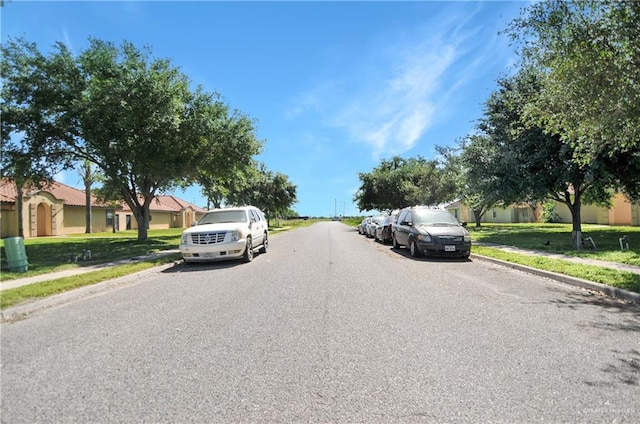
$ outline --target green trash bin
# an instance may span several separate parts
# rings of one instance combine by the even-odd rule
[[[23,237],[13,237],[5,239],[5,250],[9,271],[14,272],[26,272],[28,269],[28,262],[25,249]]]

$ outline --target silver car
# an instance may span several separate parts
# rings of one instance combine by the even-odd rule
[[[243,258],[246,263],[253,260],[255,251],[258,247],[261,253],[266,253],[268,248],[268,225],[262,210],[252,206],[243,207],[214,209],[205,214],[198,223],[183,232],[179,248],[185,262],[199,262],[215,260]]]
[[[385,244],[392,241],[392,225],[396,218],[397,214],[392,214],[394,215],[385,216],[381,223],[376,227],[374,237],[375,240]]]
[[[377,228],[379,227],[383,220],[385,216],[383,215],[379,215],[371,218],[370,222],[365,226],[365,234],[368,238],[372,238],[375,237],[375,233]]]

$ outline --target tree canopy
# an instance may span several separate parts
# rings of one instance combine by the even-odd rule
[[[574,148],[574,160],[583,164],[597,162],[608,170],[616,179],[616,185],[632,198],[640,199],[640,24],[640,3],[632,1],[602,0],[575,0],[571,2],[556,0],[548,0],[530,5],[519,18],[512,22],[507,32],[518,46],[524,67],[539,69],[541,77],[541,89],[536,97],[531,99],[524,110],[527,117],[551,134],[557,134]]]
[[[150,48],[140,49],[126,41],[119,46],[97,39],[90,39],[88,48],[75,57],[62,43],[56,43],[48,57],[40,53],[34,44],[19,40],[9,40],[3,52],[3,150],[19,152],[9,143],[17,137],[15,144],[34,163],[50,163],[34,159],[38,154],[52,159],[51,151],[61,152],[67,158],[95,163],[104,179],[101,191],[120,198],[130,207],[138,224],[138,240],[146,240],[150,217],[149,207],[155,196],[177,187],[183,187],[199,181],[206,190],[208,181],[222,181],[254,164],[252,157],[260,152],[262,143],[255,138],[253,121],[238,111],[231,111],[218,94],[205,92],[200,86],[192,90],[189,78],[167,60],[152,57]],[[34,177],[41,179],[41,175],[33,173]]]
[[[287,176],[281,173],[269,171],[263,163],[249,171],[244,181],[241,185],[236,185],[233,191],[231,191],[227,197],[228,203],[239,205],[246,205],[251,204],[261,209],[266,215],[269,222],[271,218],[285,214],[297,200],[297,188],[294,184],[290,182]]]
[[[524,111],[530,99],[536,96],[541,88],[537,72],[530,70],[521,70],[517,75],[499,80],[499,89],[494,92],[486,102],[485,117],[479,121],[478,129],[491,145],[486,149],[492,152],[489,166],[480,168],[486,178],[492,179],[490,195],[504,204],[519,202],[540,202],[550,199],[566,204],[572,215],[574,232],[580,244],[581,220],[580,212],[582,204],[598,203],[606,204],[611,196],[612,177],[599,162],[584,163],[575,159],[575,145],[558,134],[552,134],[547,130],[526,120]],[[472,169],[479,169],[477,162],[467,161],[467,165]]]
[[[382,159],[378,166],[368,173],[358,173],[361,184],[354,197],[360,210],[369,210],[388,211],[411,205],[432,205],[441,203],[453,199],[455,182],[447,178],[445,172],[439,165],[437,161],[431,161],[420,157],[405,159],[397,156],[390,159]]]

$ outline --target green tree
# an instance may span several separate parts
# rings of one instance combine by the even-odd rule
[[[35,44],[29,43],[22,39],[8,39],[2,50],[2,62],[0,66],[0,76],[3,81],[0,98],[0,108],[1,116],[0,125],[2,148],[0,159],[3,177],[11,180],[16,184],[17,196],[16,200],[18,235],[24,237],[23,216],[23,198],[25,189],[45,187],[53,182],[55,174],[59,171],[70,166],[71,158],[63,147],[65,130],[58,120],[58,105],[61,101],[58,63],[50,60],[38,51]]]
[[[531,123],[525,116],[525,110],[531,100],[542,88],[539,81],[539,73],[530,70],[523,70],[515,76],[498,80],[499,89],[494,92],[486,102],[485,115],[478,126],[480,131],[490,140],[495,153],[488,167],[493,179],[492,185],[496,198],[505,203],[554,200],[564,204],[570,209],[576,248],[580,249],[582,244],[581,229],[581,208],[583,204],[606,204],[610,201],[613,178],[606,167],[597,161],[586,163],[576,159],[576,149],[572,143],[558,134],[550,134],[549,130]]]
[[[640,27],[640,2],[609,0],[577,0],[571,1],[548,0],[531,4],[522,16],[512,22],[507,32],[518,45],[525,66],[542,70],[540,83],[542,87],[537,96],[530,101],[524,111],[527,117],[549,133],[558,135],[573,147],[574,159],[582,164],[597,162],[615,178],[615,182],[630,198],[640,199]]]
[[[411,205],[432,205],[453,199],[455,188],[455,183],[445,177],[445,173],[437,161],[430,161],[420,157],[405,159],[397,156],[390,159],[382,159],[378,166],[368,173],[362,172],[358,174],[361,184],[353,198],[362,212],[371,210],[388,211]]]
[[[141,50],[126,41],[119,47],[107,42],[91,38],[89,47],[76,57],[60,42],[55,45],[52,53],[46,57],[39,53],[34,43],[11,39],[3,53],[7,65],[3,61],[3,149],[12,139],[8,134],[18,132],[28,143],[22,153],[38,164],[41,150],[45,148],[52,163],[60,163],[60,157],[95,163],[104,177],[101,193],[109,200],[116,196],[130,207],[138,224],[138,240],[146,240],[150,218],[149,207],[156,195],[178,186],[183,187],[195,182],[201,158],[205,158],[206,171],[212,172],[213,155],[224,165],[214,171],[223,176],[225,167],[236,167],[233,158],[239,158],[237,163],[244,164],[247,156],[260,150],[253,134],[253,126],[247,118],[236,113],[230,114],[228,108],[215,93],[206,93],[199,87],[192,91],[188,78],[172,65],[168,59],[153,59],[149,48]]]
[[[487,134],[478,133],[478,134],[469,135],[459,140],[457,147],[438,147],[438,151],[445,159],[445,168],[448,180],[455,182],[455,191],[456,197],[463,201],[466,206],[473,211],[476,227],[481,227],[481,221],[486,212],[501,202],[498,193],[500,185],[496,176],[497,147]]]
[[[253,168],[247,176],[247,181],[245,185],[241,187],[235,187],[233,191],[229,194],[228,200],[231,204],[242,205],[252,205],[261,209],[267,217],[269,224],[271,218],[284,214],[297,200],[297,188],[294,184],[290,182],[287,176],[281,173],[268,171],[262,163],[259,167]]]
[[[261,152],[262,143],[255,138],[255,125],[252,120],[238,111],[234,111],[234,113],[219,120],[215,134],[216,139],[211,149],[204,151],[199,159],[195,177],[195,181],[201,186],[201,190],[207,199],[207,203],[217,208],[221,207],[223,202],[237,186],[241,186],[246,180],[246,175],[252,168],[256,166],[253,157]]]

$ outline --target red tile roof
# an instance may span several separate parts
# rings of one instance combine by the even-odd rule
[[[44,186],[42,189],[32,188],[25,188],[24,193],[24,197],[31,197],[40,192],[48,192],[56,198],[63,201],[65,205],[74,206],[85,206],[85,195],[84,191],[76,189],[61,183],[53,182],[52,184]],[[13,181],[3,178],[0,182],[0,201],[8,203],[15,203],[17,195],[17,190]],[[91,195],[91,205],[95,207],[108,207],[109,205],[103,202],[99,202],[96,197]]]
[[[55,183],[40,190],[36,189],[26,189],[24,193],[27,198],[39,192],[43,191],[48,192],[57,199],[63,200],[65,205],[74,206],[85,206],[85,195],[84,191],[57,182],[53,182]],[[198,212],[206,213],[206,210],[176,197],[170,196],[157,196],[150,206],[150,211],[178,212],[189,207]],[[14,182],[4,178],[0,180],[0,201],[7,203],[14,203],[17,196],[17,191]],[[96,197],[92,196],[91,204],[95,207],[109,207],[110,205],[98,201]],[[128,206],[124,203],[123,210],[130,210]]]
[[[207,210],[202,208],[178,198],[172,195],[158,195],[152,202],[150,206],[150,211],[163,212],[179,212],[189,207],[190,207],[197,212],[203,213]],[[123,204],[123,210],[130,211],[129,205]]]

